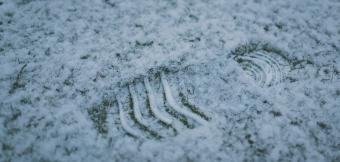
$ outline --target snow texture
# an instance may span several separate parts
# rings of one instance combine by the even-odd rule
[[[203,161],[340,161],[340,0],[334,0],[178,0],[143,0],[139,1],[121,0],[0,0],[0,161],[8,162],[49,161],[104,161]]]

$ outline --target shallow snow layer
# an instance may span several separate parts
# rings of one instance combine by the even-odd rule
[[[261,0],[224,0],[204,1],[158,0],[136,1],[104,0],[0,0],[0,161],[228,161],[340,161],[340,18],[340,2],[336,0],[289,0],[283,1]],[[145,84],[145,77],[150,80]]]

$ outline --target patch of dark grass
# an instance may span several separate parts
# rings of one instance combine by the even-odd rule
[[[14,147],[12,145],[4,143],[2,143],[2,147],[1,147],[3,151],[9,151],[14,149]]]
[[[255,152],[256,154],[257,155],[262,156],[268,154],[268,152],[266,148],[257,148]]]
[[[265,25],[263,29],[267,32],[268,32],[270,28],[269,29],[269,25]]]
[[[88,53],[87,55],[81,56],[80,59],[85,60],[83,59],[88,59],[90,56]]]
[[[19,5],[26,5],[35,0],[21,0],[16,3]]]
[[[272,110],[271,112],[270,110],[270,115],[271,113],[274,117],[278,117],[282,116],[282,113],[280,111],[276,111]]]
[[[199,21],[199,18],[196,16],[192,14],[190,14],[189,17],[191,19],[195,21],[195,22]]]
[[[12,110],[12,114],[10,116],[6,117],[6,118],[4,122],[4,126],[7,127],[8,127],[8,124],[17,120],[22,114],[21,110],[17,109],[11,108]]]
[[[32,102],[30,98],[29,97],[25,97],[21,99],[20,102],[22,104],[32,104]]]
[[[252,41],[250,42],[249,42],[243,45],[241,45],[234,49],[231,53],[232,55],[237,56],[242,56],[248,53],[250,53],[256,51],[258,49],[259,43]]]
[[[136,41],[135,44],[136,47],[141,47],[139,48],[144,47],[148,47],[152,46],[154,42],[152,41],[148,41],[144,42]]]
[[[117,5],[111,0],[104,0],[104,3],[111,7],[115,7]]]
[[[282,30],[285,25],[284,23],[280,22],[276,23],[275,22],[275,26],[279,29]]]
[[[245,137],[245,138],[251,146],[253,143],[254,145],[254,141],[252,139],[250,134],[247,134]]]
[[[62,83],[67,86],[72,86],[73,85],[73,81],[69,79],[67,79]]]
[[[5,12],[5,16],[9,17],[13,17],[14,15],[14,13],[12,12]]]
[[[74,153],[78,151],[78,147],[74,147],[68,148],[69,147],[64,147],[65,155],[69,156]]]
[[[336,90],[336,95],[339,96],[340,96],[340,90],[338,90],[340,89]]]
[[[138,28],[143,28],[143,25],[139,24],[135,24],[135,27]]]
[[[196,37],[191,39],[185,39],[189,42],[193,42],[191,43],[196,42],[202,41],[201,40],[201,38],[200,37]]]
[[[323,122],[317,122],[317,125],[322,129],[330,129],[331,127],[330,126]]]
[[[26,64],[22,66],[18,74],[17,74],[15,82],[13,83],[11,88],[9,92],[9,94],[13,94],[15,91],[16,90],[19,88],[21,88],[25,86],[25,84],[23,83],[21,83],[22,75],[23,77],[24,70],[27,66],[27,64]]]
[[[71,71],[71,74],[64,80],[63,84],[67,86],[73,86],[74,84],[74,78],[73,80],[74,74],[74,69],[69,70]]]
[[[104,100],[100,105],[94,106],[92,108],[88,109],[88,113],[90,117],[94,124],[94,126],[97,130],[99,134],[105,135],[108,133],[107,120],[107,116],[108,110],[110,107],[111,103],[112,102],[108,100]]]

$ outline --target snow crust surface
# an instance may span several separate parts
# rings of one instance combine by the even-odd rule
[[[156,0],[134,1],[111,0],[0,0],[0,161],[187,161],[340,161],[340,0],[214,0],[188,0]],[[159,73],[164,71],[176,101],[184,104],[182,97],[199,108],[210,119],[207,125],[201,125],[190,119],[193,128],[180,125],[176,133],[160,124],[147,111],[147,96],[142,77],[148,77],[162,113],[166,113],[164,106],[165,100]],[[133,84],[139,101],[140,108],[148,129],[139,128],[131,118],[128,123],[141,137],[131,137],[121,126],[116,98],[121,100],[127,117],[131,111],[128,84]],[[257,65],[242,63],[244,56],[260,59],[267,69],[261,74]],[[253,54],[257,51],[270,54],[272,62],[264,62],[264,57]],[[258,84],[262,78],[274,84]],[[155,137],[152,132],[160,134],[162,138]],[[281,75],[284,79],[272,81]]]

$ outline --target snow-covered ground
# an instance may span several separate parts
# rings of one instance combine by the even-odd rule
[[[340,0],[335,0],[167,0],[125,1],[121,0],[0,0],[0,161],[139,161],[340,161]]]

